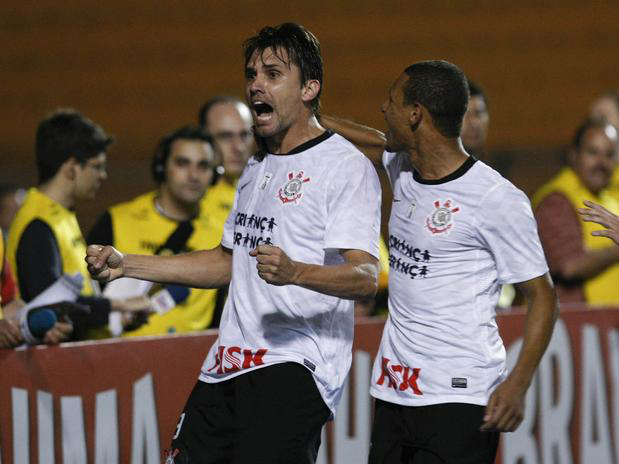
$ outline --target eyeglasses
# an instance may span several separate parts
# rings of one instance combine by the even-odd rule
[[[246,143],[250,141],[253,137],[253,133],[250,129],[237,132],[229,131],[223,131],[212,134],[213,139],[220,143],[229,143],[233,141],[237,138]]]

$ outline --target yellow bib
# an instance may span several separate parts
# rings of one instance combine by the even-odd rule
[[[583,200],[589,200],[600,204],[615,214],[619,214],[619,200],[608,190],[604,190],[597,196],[593,194],[585,187],[572,169],[565,167],[553,178],[536,192],[533,198],[533,208],[537,207],[545,197],[557,191],[567,197],[575,209],[583,207]],[[619,265],[613,265],[593,278],[586,280],[583,285],[586,301],[593,304],[614,304],[619,303]],[[584,222],[578,215],[583,236],[584,248],[588,250],[607,248],[613,244],[608,238],[591,236],[591,232],[602,227],[594,223]]]
[[[233,185],[229,184],[223,177],[218,180],[216,184],[210,187],[203,199],[201,207],[204,211],[204,214],[208,216],[213,224],[221,224],[222,230],[223,232],[223,226],[233,206],[236,192],[236,183]]]
[[[169,219],[159,213],[155,207],[155,192],[150,192],[137,197],[131,201],[114,206],[109,211],[111,216],[115,247],[124,253],[152,255],[159,249],[178,226],[178,222]],[[217,291],[209,289],[191,289],[189,297],[183,302],[164,314],[154,314],[150,316],[147,323],[136,330],[125,333],[126,336],[149,335],[192,331],[204,329],[211,323],[216,301]],[[215,248],[220,243],[223,231],[223,219],[214,220],[201,208],[201,214],[191,222],[195,230],[186,242],[185,251],[190,251]],[[226,215],[221,213],[220,218]]]
[[[84,278],[84,282],[81,294],[85,296],[93,295],[93,285],[85,263],[86,245],[77,221],[75,214],[45,195],[35,188],[31,188],[27,193],[23,204],[19,210],[10,227],[7,248],[9,262],[14,272],[16,281],[19,287],[18,277],[20,271],[19,267],[20,263],[16,262],[17,248],[22,235],[27,226],[34,220],[40,220],[46,223],[52,231],[58,246],[62,262],[62,272],[68,274],[80,273]]]

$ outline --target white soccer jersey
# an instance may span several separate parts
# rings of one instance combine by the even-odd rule
[[[393,203],[389,226],[390,236],[389,313],[378,354],[374,364],[371,391],[372,396],[393,403],[410,406],[455,402],[485,405],[492,391],[506,377],[505,350],[495,321],[495,309],[502,284],[522,282],[543,275],[548,269],[529,202],[526,196],[498,173],[483,163],[470,158],[454,174],[436,181],[424,181],[414,172],[407,154],[386,153],[383,159],[393,190]]]
[[[292,260],[319,265],[336,265],[344,262],[338,250],[347,249],[363,250],[378,258],[378,239],[380,227],[380,185],[374,167],[353,145],[338,135],[327,132],[321,136],[300,146],[287,155],[268,155],[261,161],[252,158],[239,181],[234,207],[225,225],[222,246],[233,250],[232,278],[228,297],[222,316],[218,339],[209,352],[202,368],[200,379],[206,382],[219,382],[255,369],[282,362],[297,362],[307,367],[313,374],[319,391],[328,407],[334,410],[351,363],[354,314],[352,301],[321,294],[295,285],[277,286],[268,284],[257,275],[256,259],[248,254],[259,244],[272,244],[281,248]]]

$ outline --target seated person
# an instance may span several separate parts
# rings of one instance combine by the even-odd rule
[[[561,303],[582,302],[593,304],[619,304],[619,248],[613,246],[605,239],[590,235],[597,225],[585,222],[577,215],[577,209],[583,206],[583,201],[588,200],[598,203],[615,213],[619,213],[619,200],[609,188],[616,162],[617,144],[617,130],[605,120],[588,119],[576,131],[569,153],[569,165],[564,168],[534,195],[533,202],[541,240],[556,287],[559,299]]]
[[[124,253],[166,255],[216,247],[221,240],[224,218],[220,221],[208,213],[205,204],[205,193],[213,179],[215,163],[214,152],[208,136],[198,127],[184,126],[163,137],[157,147],[152,165],[152,173],[157,186],[156,190],[141,195],[127,202],[113,206],[101,216],[87,237],[87,242],[114,246]],[[166,312],[150,315],[143,325],[130,327],[125,335],[151,335],[201,330],[211,326],[217,326],[219,318],[215,311],[218,291],[214,289],[185,289],[185,293],[169,289],[177,297],[174,301],[176,305],[169,304]]]
[[[93,199],[101,184],[106,178],[106,149],[112,141],[102,128],[73,110],[59,110],[46,117],[38,126],[36,137],[36,158],[39,180],[37,187],[29,189],[23,203],[11,225],[7,245],[7,256],[16,278],[19,294],[24,301],[29,302],[65,274],[79,273],[83,278],[83,287],[78,303],[87,307],[89,311],[73,311],[74,337],[78,339],[99,338],[109,335],[106,328],[110,310],[138,310],[147,309],[149,305],[141,301],[112,301],[98,296],[98,285],[90,279],[83,257],[87,248],[73,209],[78,201]]]

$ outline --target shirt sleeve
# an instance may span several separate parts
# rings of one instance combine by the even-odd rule
[[[582,230],[576,212],[569,199],[559,192],[548,195],[538,206],[535,212],[541,242],[550,266],[551,272],[556,272],[566,260],[586,253],[584,248]]]
[[[50,227],[43,221],[35,219],[25,228],[19,241],[16,254],[18,286],[22,299],[27,302],[31,300],[51,285],[63,275],[62,268],[62,261],[56,240]]]
[[[111,216],[108,210],[105,213],[101,215],[86,237],[86,244],[113,245],[114,243],[114,236]]]
[[[333,171],[327,186],[327,219],[324,249],[353,249],[365,251],[379,259],[379,250],[378,241],[380,229],[380,215],[381,193],[380,184],[375,169],[367,159],[359,154],[355,153],[350,156],[345,156]]]
[[[503,284],[523,282],[540,276],[549,271],[537,231],[537,226],[532,212],[530,203],[525,194],[508,183],[501,183],[491,189],[482,201],[479,208],[479,219],[478,226],[481,239],[493,255],[496,264],[499,283]]]
[[[384,151],[382,158],[382,162],[386,172],[392,188],[393,189],[395,182],[401,169],[402,161],[402,155],[399,153]]]

